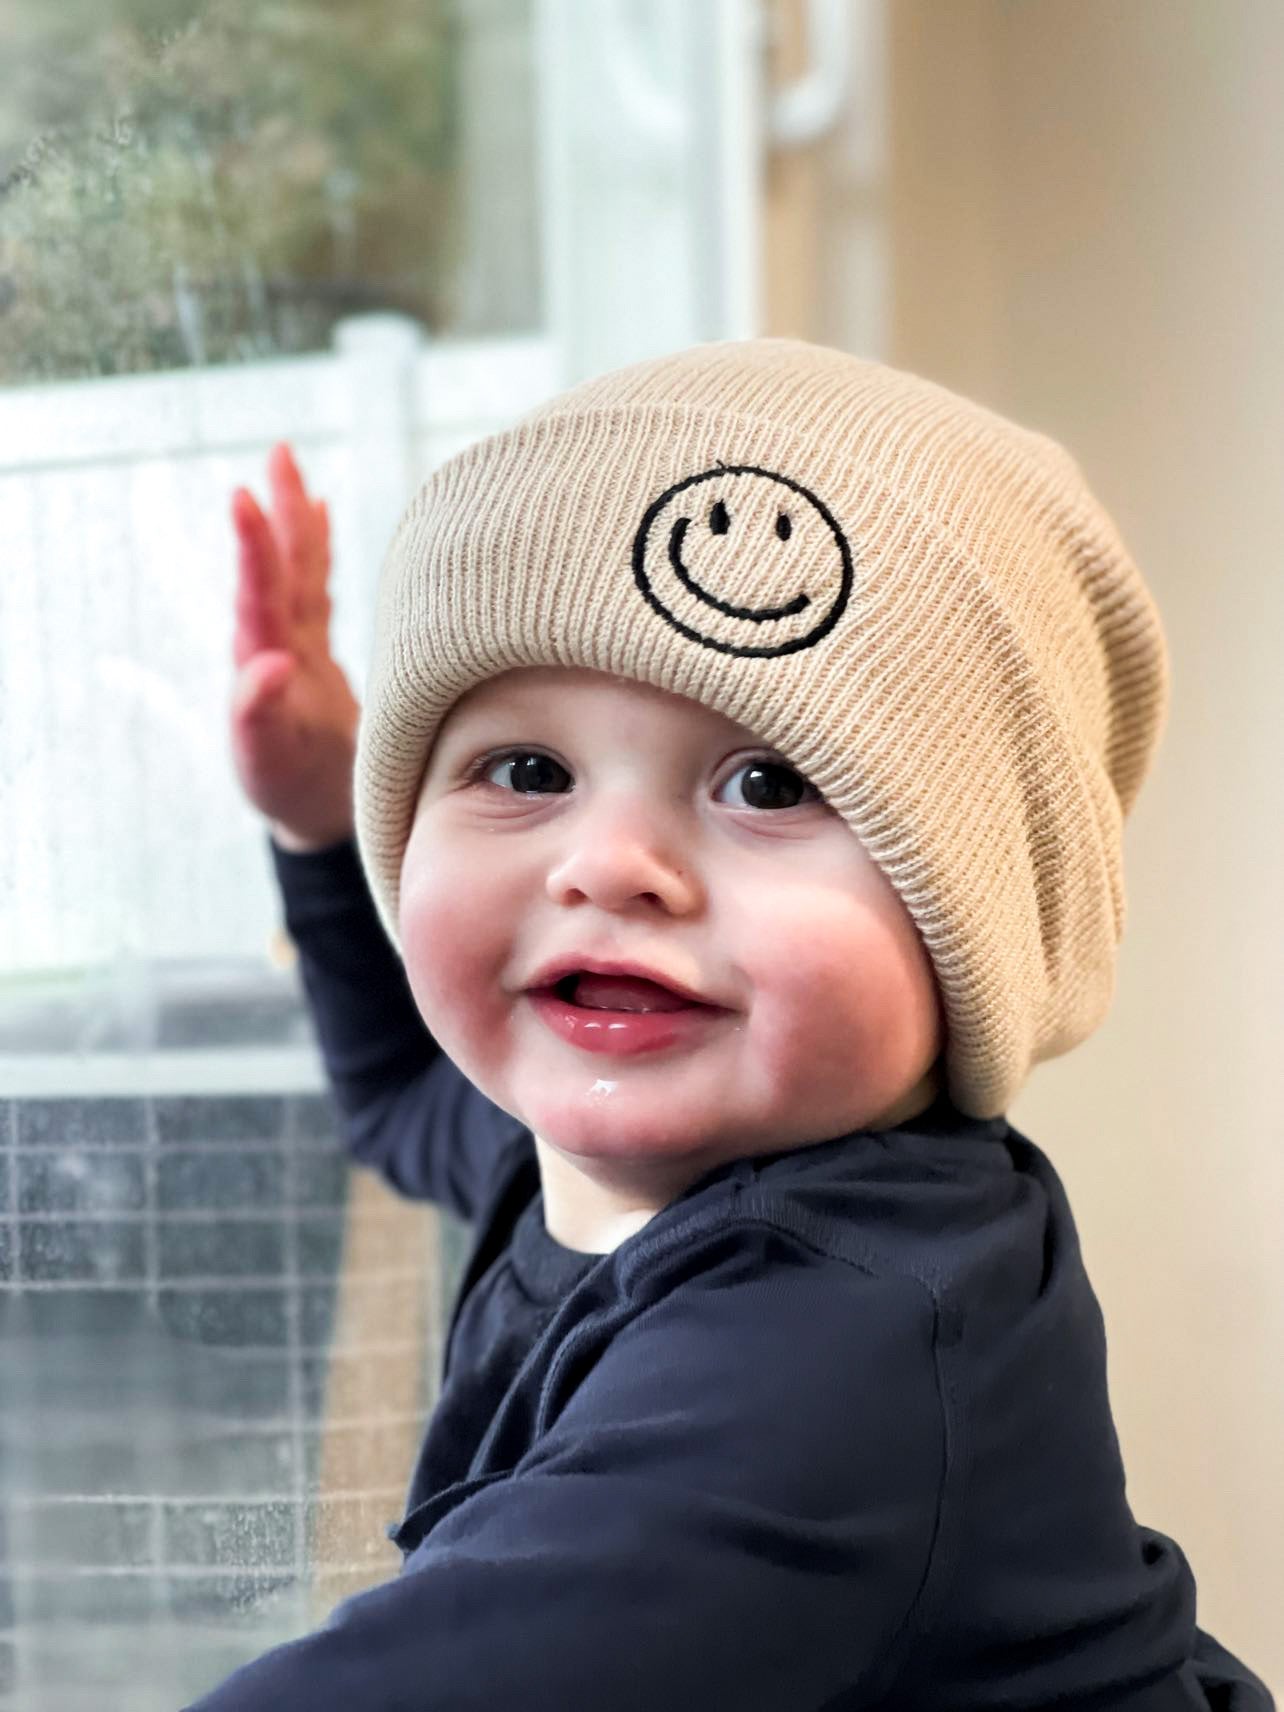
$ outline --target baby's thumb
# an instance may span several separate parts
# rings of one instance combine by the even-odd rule
[[[295,663],[295,657],[287,651],[265,649],[251,657],[240,671],[235,682],[232,701],[232,716],[234,723],[240,726],[250,726],[271,712],[289,680]]]

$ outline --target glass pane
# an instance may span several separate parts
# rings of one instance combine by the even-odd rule
[[[374,310],[397,310],[431,330],[481,334],[535,327],[539,321],[529,0],[363,0],[360,5],[250,0],[5,0],[0,147],[0,382],[167,369],[324,348],[337,320]]]
[[[440,1376],[441,1347],[468,1231],[347,1166],[279,914],[262,824],[238,792],[228,750],[234,560],[228,501],[239,483],[264,494],[267,450],[285,437],[333,517],[335,652],[359,686],[380,558],[406,494],[442,457],[536,403],[556,385],[555,355],[541,332],[529,5],[367,0],[360,6],[133,0],[59,5],[7,0],[0,108],[0,508],[8,540],[0,597],[0,803],[0,1560],[0,1706],[36,1712],[119,1705],[171,1712],[269,1645],[315,1626],[344,1594],[393,1574],[401,1561],[388,1539]]]
[[[399,1517],[405,1479],[433,1393],[446,1303],[455,1290],[460,1228],[442,1243],[442,1220],[399,1203],[367,1173],[350,1180],[326,1099],[313,1095],[18,1098],[3,1107],[0,1177],[7,1208],[0,1314],[4,1384],[0,1413],[3,1703],[27,1712],[118,1704],[172,1711],[259,1650],[317,1623],[341,1595],[393,1573],[398,1563],[383,1527]]]

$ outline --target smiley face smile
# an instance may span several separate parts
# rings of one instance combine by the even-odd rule
[[[670,534],[669,547],[669,558],[680,582],[700,600],[716,610],[729,616],[759,623],[792,616],[812,603],[805,592],[783,606],[760,609],[737,607],[721,600],[705,591],[690,575],[681,559],[682,541],[691,522],[691,518],[683,517],[676,521]]]
[[[719,464],[671,486],[648,506],[634,539],[632,557],[635,584],[645,601],[673,628],[694,643],[733,655],[761,657],[785,655],[816,644],[836,625],[847,603],[853,580],[852,554],[844,533],[831,512],[815,494],[787,476],[756,466]]]

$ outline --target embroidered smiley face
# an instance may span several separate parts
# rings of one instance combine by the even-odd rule
[[[831,512],[817,496],[790,478],[756,466],[720,464],[669,487],[648,507],[633,541],[634,582],[645,599],[678,633],[703,646],[734,655],[761,657],[783,655],[814,645],[834,627],[847,604],[854,575],[849,544]]]

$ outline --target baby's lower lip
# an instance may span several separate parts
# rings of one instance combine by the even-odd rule
[[[542,988],[526,992],[537,1017],[560,1039],[585,1051],[598,1054],[629,1055],[652,1052],[689,1041],[729,1013],[722,1008],[692,1003],[670,1011],[629,1011],[596,1009],[580,1006],[558,996],[556,989]]]

